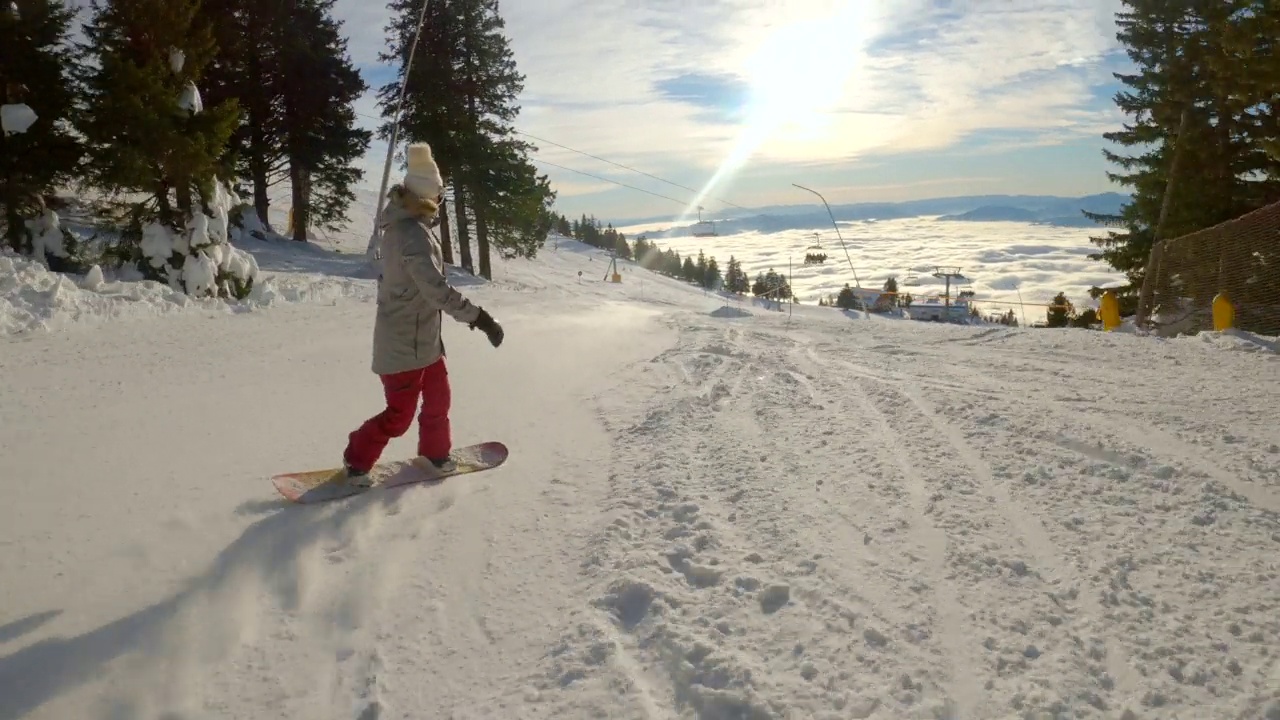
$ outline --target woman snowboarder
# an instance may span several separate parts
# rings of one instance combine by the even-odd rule
[[[456,467],[449,456],[452,448],[449,418],[451,394],[441,334],[442,314],[446,313],[457,321],[484,332],[495,349],[503,340],[503,328],[482,308],[475,305],[447,282],[439,240],[427,229],[434,224],[443,198],[443,182],[428,143],[416,143],[407,147],[408,167],[404,182],[391,188],[381,224],[381,263],[373,341],[372,370],[383,384],[386,408],[351,433],[343,457],[349,483],[370,485],[368,474],[391,439],[402,436],[410,428],[421,397],[416,464],[429,471],[449,472]]]

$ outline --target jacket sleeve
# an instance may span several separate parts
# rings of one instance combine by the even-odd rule
[[[432,244],[425,231],[418,223],[406,223],[402,230],[405,234],[403,239],[402,262],[427,304],[448,314],[459,322],[468,323],[474,322],[479,317],[479,309],[457,290],[448,284],[447,279],[436,263]]]

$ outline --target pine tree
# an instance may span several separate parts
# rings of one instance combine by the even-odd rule
[[[847,282],[837,295],[835,303],[838,308],[846,310],[852,310],[857,308],[858,303],[858,299],[850,285]]]
[[[10,135],[0,132],[0,223],[4,228],[4,243],[18,252],[28,253],[34,250],[25,220],[35,217],[43,206],[42,196],[59,184],[70,179],[77,168],[82,149],[67,124],[73,111],[74,91],[70,74],[77,55],[67,39],[74,11],[58,0],[17,0],[13,5],[0,1],[0,105],[26,104],[36,115],[34,123],[23,132]],[[55,266],[62,258],[46,257]]]
[[[667,249],[663,254],[662,272],[670,277],[677,278],[681,276],[683,267],[681,259],[678,253],[671,249]]]
[[[629,260],[633,259],[632,250],[630,245],[621,234],[617,234],[615,242],[616,254],[618,257]]]
[[[556,196],[546,175],[538,174],[535,166],[523,157],[524,148],[508,141],[488,146],[496,150],[506,149],[504,154],[490,165],[491,171],[483,183],[477,183],[478,190],[474,195],[477,233],[483,239],[479,247],[481,276],[492,278],[489,257],[490,247],[496,248],[504,258],[532,258],[543,245],[553,226],[554,220],[550,210]]]
[[[1227,220],[1257,206],[1258,191],[1247,175],[1259,169],[1260,155],[1248,149],[1246,104],[1240,103],[1242,84],[1240,64],[1220,60],[1228,51],[1229,30],[1242,0],[1217,0],[1213,3],[1178,4],[1155,0],[1122,0],[1126,9],[1117,14],[1118,36],[1138,70],[1114,75],[1129,88],[1116,94],[1115,102],[1133,120],[1121,130],[1104,134],[1105,139],[1139,152],[1130,156],[1104,149],[1104,156],[1120,169],[1107,174],[1112,181],[1132,188],[1133,198],[1118,215],[1085,214],[1095,220],[1119,229],[1092,240],[1102,250],[1092,256],[1127,274],[1133,287],[1140,286],[1157,231],[1162,238],[1176,237]]]
[[[92,18],[85,28],[86,46],[93,63],[81,66],[85,108],[77,126],[87,141],[88,162],[85,169],[92,182],[108,190],[145,193],[161,223],[174,228],[182,226],[199,201],[206,202],[212,197],[214,179],[232,174],[223,162],[225,147],[239,120],[238,103],[231,99],[210,107],[199,108],[199,83],[204,69],[216,53],[210,26],[198,20],[198,0],[134,0],[127,2],[92,0]]]
[[[336,231],[344,225],[347,211],[355,196],[353,186],[364,174],[354,163],[368,148],[372,134],[358,126],[352,103],[364,93],[367,86],[347,56],[346,43],[332,14],[333,0],[291,0],[291,25],[282,54],[282,91],[283,121],[281,129],[289,164],[293,207],[293,239],[305,242],[310,226]]]
[[[691,256],[686,256],[680,269],[680,278],[688,282],[696,282],[698,277],[698,270]]]
[[[405,91],[397,143],[428,142],[446,185],[450,186],[462,152],[464,110],[453,79],[458,40],[448,0],[390,0],[388,6],[392,19],[388,27],[388,49],[380,55],[380,60],[398,66],[397,77],[377,90],[378,101],[384,121],[378,128],[377,137],[390,141],[402,83]],[[445,263],[453,262],[451,234],[459,233],[466,221],[466,203],[453,188],[445,190],[449,208],[453,211],[453,221],[441,223],[441,241]],[[422,22],[421,34],[411,67],[407,66],[409,54],[421,16]],[[396,156],[403,161],[403,152]]]
[[[291,0],[201,0],[200,15],[213,29],[217,53],[206,68],[201,91],[211,105],[235,98],[242,110],[242,120],[226,147],[227,162],[235,162],[238,176],[245,178],[252,188],[253,206],[261,222],[270,228],[270,189],[289,178],[282,130],[283,114],[280,110],[281,80],[281,52],[294,28],[285,4]]]
[[[268,189],[288,180],[292,196],[292,236],[305,241],[312,226],[333,231],[345,224],[347,210],[355,195],[352,187],[364,174],[354,163],[368,147],[372,134],[358,127],[352,104],[367,87],[347,57],[346,44],[332,15],[333,0],[202,0],[202,15],[213,27],[220,48],[209,68],[209,99],[237,98],[244,109],[243,120],[229,148],[238,160],[238,169],[252,181],[255,209],[265,223],[269,212]]]
[[[533,146],[517,138],[512,124],[519,109],[515,99],[523,89],[524,76],[517,71],[496,0],[392,0],[391,50],[382,59],[405,61],[423,2],[427,3],[422,37],[409,78],[403,122],[403,138],[431,142],[444,179],[452,187],[455,225],[463,267],[473,271],[469,231],[476,230],[480,274],[491,278],[490,251],[495,247],[506,257],[532,257],[556,223],[550,209],[555,197],[546,176],[538,174],[528,157]],[[587,224],[585,216],[574,232],[578,239],[598,247],[607,247],[598,224]],[[394,109],[398,83],[390,83],[379,91],[384,117],[389,117]],[[389,135],[389,126],[383,125],[383,137]]]
[[[1259,190],[1251,205],[1260,206],[1275,201],[1280,180],[1280,110],[1273,101],[1280,85],[1280,5],[1270,0],[1245,0],[1225,25],[1224,52],[1211,58],[1215,72],[1220,77],[1235,77],[1234,92],[1227,97],[1238,107],[1243,134],[1249,141],[1249,161],[1263,182],[1252,185]]]
[[[1138,283],[1152,244],[1161,202],[1167,182],[1166,170],[1171,156],[1170,150],[1178,128],[1182,105],[1172,102],[1175,89],[1168,70],[1176,50],[1161,46],[1160,39],[1177,37],[1176,27],[1181,15],[1170,6],[1160,15],[1152,3],[1139,1],[1143,7],[1134,6],[1133,0],[1124,0],[1132,9],[1117,13],[1118,39],[1126,46],[1128,55],[1138,68],[1135,74],[1114,73],[1115,77],[1133,90],[1121,90],[1115,97],[1116,105],[1135,119],[1121,131],[1104,133],[1104,138],[1125,147],[1156,145],[1143,155],[1127,156],[1105,149],[1102,154],[1122,171],[1106,173],[1111,181],[1133,188],[1133,199],[1115,216],[1086,215],[1105,224],[1124,228],[1125,232],[1109,231],[1106,238],[1092,238],[1103,251],[1090,257],[1104,261],[1118,270],[1128,273],[1132,282]]]
[[[725,289],[736,294],[742,294],[748,292],[751,286],[748,276],[742,268],[740,262],[735,257],[731,255],[726,268],[724,276]]]
[[[1053,299],[1051,305],[1047,310],[1046,315],[1046,323],[1048,327],[1055,328],[1068,327],[1074,315],[1074,310],[1064,293],[1060,292]]]
[[[714,290],[722,283],[721,272],[715,257],[710,257],[707,261],[702,281],[702,284],[705,288]]]
[[[461,162],[463,182],[472,195],[477,212],[477,229],[484,241],[479,246],[481,274],[491,278],[488,236],[507,255],[514,254],[529,257],[544,243],[551,226],[546,220],[555,197],[545,176],[539,176],[529,158],[532,145],[516,138],[513,122],[520,109],[515,100],[524,88],[524,76],[518,70],[504,30],[505,26],[497,0],[454,0],[459,6],[461,56],[455,72],[465,104],[466,135]],[[601,247],[613,247],[611,237]]]

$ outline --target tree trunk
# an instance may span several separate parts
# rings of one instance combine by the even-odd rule
[[[193,215],[193,197],[190,179],[180,179],[175,184],[176,208],[181,217],[183,223]]]
[[[474,275],[475,271],[471,252],[469,230],[466,214],[466,197],[465,188],[462,183],[455,183],[454,188],[455,201],[454,201],[461,266],[468,272]]]
[[[170,186],[166,180],[162,179],[159,183],[156,191],[158,219],[160,223],[170,227],[174,224],[173,212],[169,197]]]
[[[251,181],[253,185],[253,203],[255,211],[258,217],[268,230],[272,230],[269,213],[270,201],[268,194],[267,164],[260,150],[253,147],[259,144],[251,139],[250,151],[251,155],[250,166]],[[251,130],[259,139],[262,133],[256,127]]]
[[[475,222],[479,256],[480,275],[489,280],[492,279],[488,230],[485,217],[481,207],[482,203],[475,203],[473,210]],[[468,108],[468,118],[473,128],[478,128],[475,92],[471,92],[467,98]],[[470,61],[470,53],[468,53],[468,61]]]
[[[292,206],[292,239],[299,242],[307,242],[307,231],[309,223],[310,175],[301,165],[291,161],[290,167]]]
[[[260,220],[267,228],[271,229],[269,210],[270,202],[268,194],[268,144],[264,124],[271,113],[265,95],[269,91],[260,83],[251,83],[249,95],[246,99],[247,123],[249,128],[248,160],[253,188],[254,208]],[[248,66],[251,79],[264,77],[258,18],[252,18],[247,24],[249,39],[247,46],[249,50]]]
[[[490,248],[487,223],[484,212],[478,203],[474,211],[479,257],[479,263],[480,275],[488,280],[492,280],[492,274],[490,256]]]
[[[29,254],[27,247],[27,238],[22,217],[19,215],[16,201],[11,197],[3,199],[6,229],[5,238],[9,247],[20,254]]]
[[[440,224],[439,225],[439,231],[442,253],[442,261],[447,264],[453,264],[452,246],[450,230],[450,223],[447,211],[448,207],[447,200],[442,199],[439,209]]]
[[[17,211],[17,184],[14,178],[10,176],[12,172],[12,164],[7,164],[8,168],[4,182],[0,187],[4,189],[4,196],[0,198],[0,203],[4,208],[5,239],[10,247],[17,252],[22,253],[23,249],[25,233],[23,232],[25,228]],[[0,105],[8,103],[8,87],[0,84]],[[0,151],[3,151],[6,141],[4,134],[0,132]]]

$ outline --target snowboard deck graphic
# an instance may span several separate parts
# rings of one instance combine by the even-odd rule
[[[426,471],[408,460],[382,461],[371,468],[368,479],[373,483],[367,488],[349,483],[344,469],[340,467],[277,474],[271,477],[272,485],[287,499],[298,504],[310,504],[334,500],[377,490],[424,482],[438,482],[453,476],[474,473],[498,467],[508,459],[509,450],[502,442],[488,441],[453,449],[450,456],[458,466],[456,470],[443,473]]]

